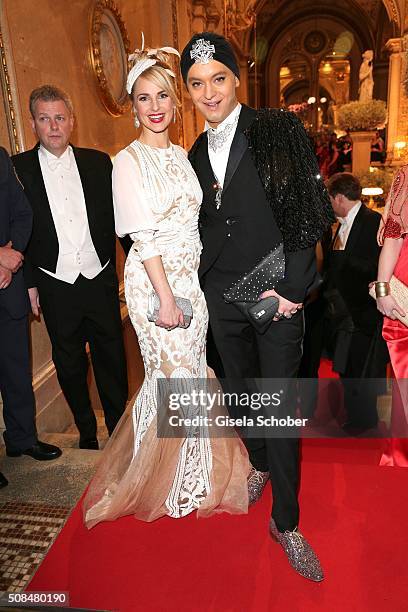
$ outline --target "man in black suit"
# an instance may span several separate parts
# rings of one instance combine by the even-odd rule
[[[381,217],[379,213],[368,208],[361,202],[361,186],[359,180],[350,173],[338,173],[331,177],[327,186],[333,208],[339,222],[326,263],[324,294],[328,302],[327,315],[328,336],[334,337],[334,370],[341,375],[345,393],[345,407],[349,418],[344,428],[351,433],[375,427],[378,421],[376,406],[377,395],[374,382],[361,377],[385,378],[388,357],[386,346],[381,334],[382,316],[376,308],[376,302],[369,296],[368,289],[369,283],[376,279],[380,248],[377,242],[377,233]]]
[[[88,342],[99,394],[109,435],[113,431],[124,410],[128,391],[126,366],[118,292],[118,281],[115,269],[115,237],[111,182],[111,162],[108,155],[99,151],[74,147],[69,144],[74,122],[72,103],[66,93],[52,86],[47,85],[32,91],[30,98],[30,107],[32,126],[40,141],[34,148],[13,158],[18,176],[23,184],[34,214],[33,231],[26,255],[26,272],[33,314],[38,314],[40,304],[52,345],[52,355],[61,387],[72,411],[80,434],[79,448],[98,449],[96,418],[91,406],[87,381],[88,360],[86,348]]]
[[[0,391],[2,396],[5,427],[4,438],[8,455],[13,456],[28,455],[38,460],[50,460],[61,456],[60,448],[38,441],[35,425],[35,404],[32,386],[28,328],[29,299],[23,276],[23,255],[32,232],[32,212],[23,190],[17,179],[9,157],[5,149],[0,147],[0,336],[1,340],[0,357]],[[0,487],[8,483],[0,473]]]
[[[231,45],[222,37],[208,31],[194,36],[183,50],[181,61],[182,75],[194,104],[207,120],[206,131],[200,135],[190,152],[190,160],[198,176],[203,192],[200,221],[203,249],[199,272],[209,311],[211,330],[228,385],[244,385],[244,379],[267,378],[290,379],[296,377],[302,352],[303,324],[302,304],[308,290],[314,283],[316,277],[315,244],[330,223],[332,212],[309,140],[301,124],[293,114],[275,109],[257,111],[239,103],[236,96],[236,89],[239,84],[239,67]],[[271,479],[274,498],[270,531],[283,547],[292,566],[305,577],[318,581],[324,578],[316,555],[298,530],[299,442],[297,438],[272,438],[267,436],[245,440],[252,466],[248,484],[250,502],[256,501],[260,496],[267,480]],[[274,288],[264,292],[261,297],[276,296],[279,300],[278,312],[265,333],[259,333],[233,304],[226,303],[222,293],[254,266],[264,255],[282,241],[285,253],[286,276]]]

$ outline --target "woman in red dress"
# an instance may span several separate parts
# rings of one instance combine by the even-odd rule
[[[379,260],[378,277],[376,284],[377,307],[384,316],[383,336],[387,343],[395,379],[393,386],[393,392],[391,422],[391,438],[387,440],[387,447],[381,459],[380,465],[408,467],[408,327],[397,319],[396,313],[408,317],[408,313],[403,310],[389,290],[389,281],[393,275],[408,286],[408,165],[404,165],[399,171],[393,181],[379,233],[379,242],[383,247]]]

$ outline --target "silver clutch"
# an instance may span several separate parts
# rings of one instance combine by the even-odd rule
[[[187,298],[175,297],[175,301],[178,308],[183,312],[185,325],[184,326],[186,329],[189,326],[193,317],[193,311],[191,301]],[[160,307],[160,303],[159,296],[153,291],[148,298],[148,302],[147,319],[151,322],[157,322]]]

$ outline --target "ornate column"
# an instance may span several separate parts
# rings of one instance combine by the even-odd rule
[[[387,138],[386,149],[387,147],[387,161],[392,162],[394,155],[394,143],[396,142],[398,134],[398,118],[400,101],[401,87],[402,48],[402,38],[395,38],[387,41],[386,48],[390,53],[389,66],[388,89],[387,103],[388,111]]]
[[[206,30],[206,4],[207,4],[206,0],[194,0],[192,6],[192,32],[200,32]]]
[[[213,0],[210,1],[206,0],[193,0],[192,7],[192,32],[212,31],[216,31],[221,17],[221,14]]]

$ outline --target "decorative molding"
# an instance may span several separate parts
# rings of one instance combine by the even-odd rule
[[[221,13],[213,0],[193,0],[192,5],[192,28],[193,32],[210,31],[215,31],[217,28],[221,17]]]
[[[3,96],[3,103],[8,127],[10,150],[12,154],[20,153],[24,148],[24,138],[16,85],[16,81],[7,25],[7,18],[5,14],[4,2],[0,0],[0,74],[1,88]]]
[[[398,26],[398,30],[400,33],[402,24],[401,23],[401,17],[400,10],[398,5],[397,0],[383,0],[383,2],[390,20],[394,22]]]
[[[226,30],[227,38],[231,36],[231,34],[251,28],[254,25],[256,17],[256,5],[258,4],[257,0],[250,0],[249,2],[246,0],[225,0],[225,12]]]
[[[181,70],[177,70],[176,73],[178,76],[176,80],[177,96],[180,101],[181,105],[181,116],[179,116],[177,124],[178,133],[177,134],[179,146],[184,146],[184,128],[183,121],[184,113],[183,90],[183,86],[181,74]],[[178,21],[178,9],[177,0],[172,0],[172,21],[173,43],[173,47],[179,51]]]
[[[306,52],[312,55],[318,55],[322,53],[327,47],[328,42],[327,37],[324,32],[315,29],[309,31],[304,35],[303,42],[303,46]]]
[[[408,35],[405,35],[402,40],[401,50],[404,52],[403,73],[403,89],[405,97],[406,98],[408,98]]]
[[[367,14],[373,23],[376,23],[378,16],[380,8],[381,8],[382,0],[359,0],[359,4],[361,7]]]
[[[90,14],[90,56],[91,66],[96,78],[101,101],[112,116],[122,116],[130,107],[130,102],[126,90],[126,78],[129,68],[128,57],[130,53],[130,44],[126,28],[118,8],[113,0],[96,0]],[[107,64],[109,59],[113,65]]]
[[[207,26],[210,31],[216,31],[221,18],[221,14],[216,5],[214,0],[210,0],[209,4],[206,9]]]
[[[401,38],[393,38],[388,40],[385,46],[385,48],[390,54],[394,54],[402,52],[403,48],[403,39]]]

